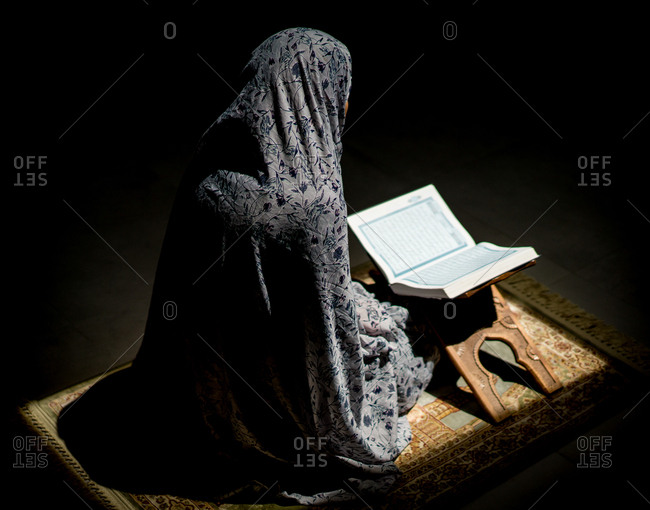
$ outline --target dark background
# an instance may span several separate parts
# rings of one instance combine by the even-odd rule
[[[127,2],[22,3],[7,19],[9,153],[6,158],[9,232],[10,332],[7,336],[12,403],[41,397],[131,360],[143,329],[160,245],[177,185],[201,133],[234,99],[240,72],[253,48],[274,32],[295,25],[325,30],[344,42],[352,53],[353,75],[343,163],[347,201],[354,211],[433,182],[477,241],[535,246],[543,256],[531,275],[626,333],[648,342],[644,323],[647,263],[640,247],[650,231],[647,183],[650,97],[647,18],[637,3],[546,2],[533,4],[518,2],[314,2],[216,3],[203,0],[180,2],[132,0]],[[31,156],[47,158],[42,168],[20,166]],[[353,264],[366,258],[353,239],[351,249]],[[603,177],[598,186],[579,186]],[[41,176],[29,186],[31,172]],[[596,166],[581,165],[593,156]]]

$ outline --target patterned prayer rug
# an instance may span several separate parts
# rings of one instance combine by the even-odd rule
[[[564,388],[549,396],[540,395],[514,371],[502,371],[497,385],[503,399],[515,414],[497,424],[492,423],[478,405],[463,380],[453,373],[428,389],[408,415],[414,437],[397,461],[404,474],[388,496],[379,502],[373,501],[372,508],[403,508],[416,509],[443,504],[464,493],[502,480],[504,473],[525,466],[581,429],[596,417],[614,409],[617,395],[631,387],[638,375],[650,373],[649,350],[583,311],[524,274],[519,273],[498,285],[525,330],[561,380]],[[69,486],[93,508],[163,510],[234,509],[306,508],[256,504],[270,487],[254,483],[242,490],[249,495],[250,504],[223,504],[213,501],[200,501],[169,495],[134,494],[105,487],[92,480],[58,437],[56,427],[57,417],[63,407],[78,398],[100,378],[95,378],[44,399],[27,403],[20,409],[30,433],[40,438],[49,464],[55,463]],[[491,341],[487,347],[500,358],[514,364],[514,355],[504,343]],[[353,509],[367,508],[366,501],[344,506]]]

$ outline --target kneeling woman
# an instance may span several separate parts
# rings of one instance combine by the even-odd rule
[[[150,381],[182,386],[188,381],[218,457],[213,461],[264,483],[274,494],[310,505],[385,492],[400,473],[393,462],[411,438],[406,414],[430,380],[433,364],[415,356],[404,330],[407,311],[378,301],[350,277],[345,203],[340,164],[342,149],[341,139],[350,88],[351,61],[347,48],[327,33],[298,27],[274,34],[254,50],[245,71],[248,80],[238,97],[204,134],[194,161],[181,184],[161,254],[143,346],[133,367]],[[175,311],[173,318],[163,312],[172,305]]]

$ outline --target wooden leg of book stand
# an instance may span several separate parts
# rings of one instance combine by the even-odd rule
[[[561,388],[562,384],[549,365],[529,338],[497,288],[493,286],[492,289],[498,320],[493,326],[493,330],[487,337],[501,339],[513,349],[516,357],[516,361],[526,368],[540,386],[543,392],[549,394]]]
[[[526,368],[541,388],[544,393],[551,393],[559,389],[563,385],[529,339],[509,308],[505,300],[495,286],[491,287],[497,317],[491,326],[482,328],[478,330],[466,339],[460,342],[448,344],[441,338],[443,345],[453,364],[467,382],[473,393],[481,405],[496,422],[501,421],[510,415],[511,411],[505,406],[495,386],[496,376],[487,370],[481,363],[479,359],[479,350],[485,339],[501,340],[512,348],[517,362]]]

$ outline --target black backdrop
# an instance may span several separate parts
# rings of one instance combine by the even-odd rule
[[[9,133],[6,180],[10,195],[7,213],[10,291],[15,308],[9,317],[24,340],[22,355],[30,355],[29,336],[38,336],[40,296],[66,276],[53,271],[71,225],[81,228],[63,202],[85,217],[96,207],[114,207],[119,222],[120,183],[146,188],[145,180],[167,180],[173,188],[181,173],[158,173],[155,164],[182,169],[201,133],[234,98],[240,72],[251,50],[271,33],[292,26],[309,26],[330,32],[349,46],[354,64],[347,137],[380,132],[404,138],[423,132],[495,132],[525,138],[543,150],[563,154],[573,186],[584,170],[577,163],[579,156],[609,156],[612,185],[592,192],[605,208],[612,201],[633,203],[641,214],[627,208],[634,222],[631,231],[644,236],[650,226],[644,180],[648,167],[646,150],[650,120],[647,18],[631,0],[606,6],[585,2],[549,2],[539,3],[476,1],[324,2],[236,2],[133,0],[114,2],[20,3],[6,18],[6,53],[9,61],[6,123]],[[109,197],[102,202],[81,204],[108,183]],[[144,257],[155,258],[159,246],[148,246]],[[602,174],[598,158],[593,169]]]
[[[373,2],[233,2],[134,0],[99,4],[76,2],[20,5],[22,12],[8,16],[9,81],[13,91],[7,98],[12,111],[11,132],[16,138],[12,153],[72,152],[112,141],[113,145],[137,151],[143,144],[193,139],[233,98],[239,72],[252,48],[278,29],[299,25],[316,27],[332,33],[348,45],[353,56],[353,91],[350,123],[369,106],[406,70],[410,69],[372,111],[366,125],[394,126],[395,121],[418,128],[427,124],[482,124],[497,129],[529,132],[550,143],[562,141],[578,153],[584,152],[582,144],[594,144],[600,152],[612,148],[648,112],[647,21],[633,2],[617,2],[615,6],[600,6],[585,2],[549,2],[537,5],[479,0],[464,2],[415,1],[384,4]],[[641,131],[624,142],[630,146],[641,137]],[[544,120],[528,109],[523,98]],[[637,129],[648,131],[644,121]],[[69,127],[89,108],[77,124]]]

